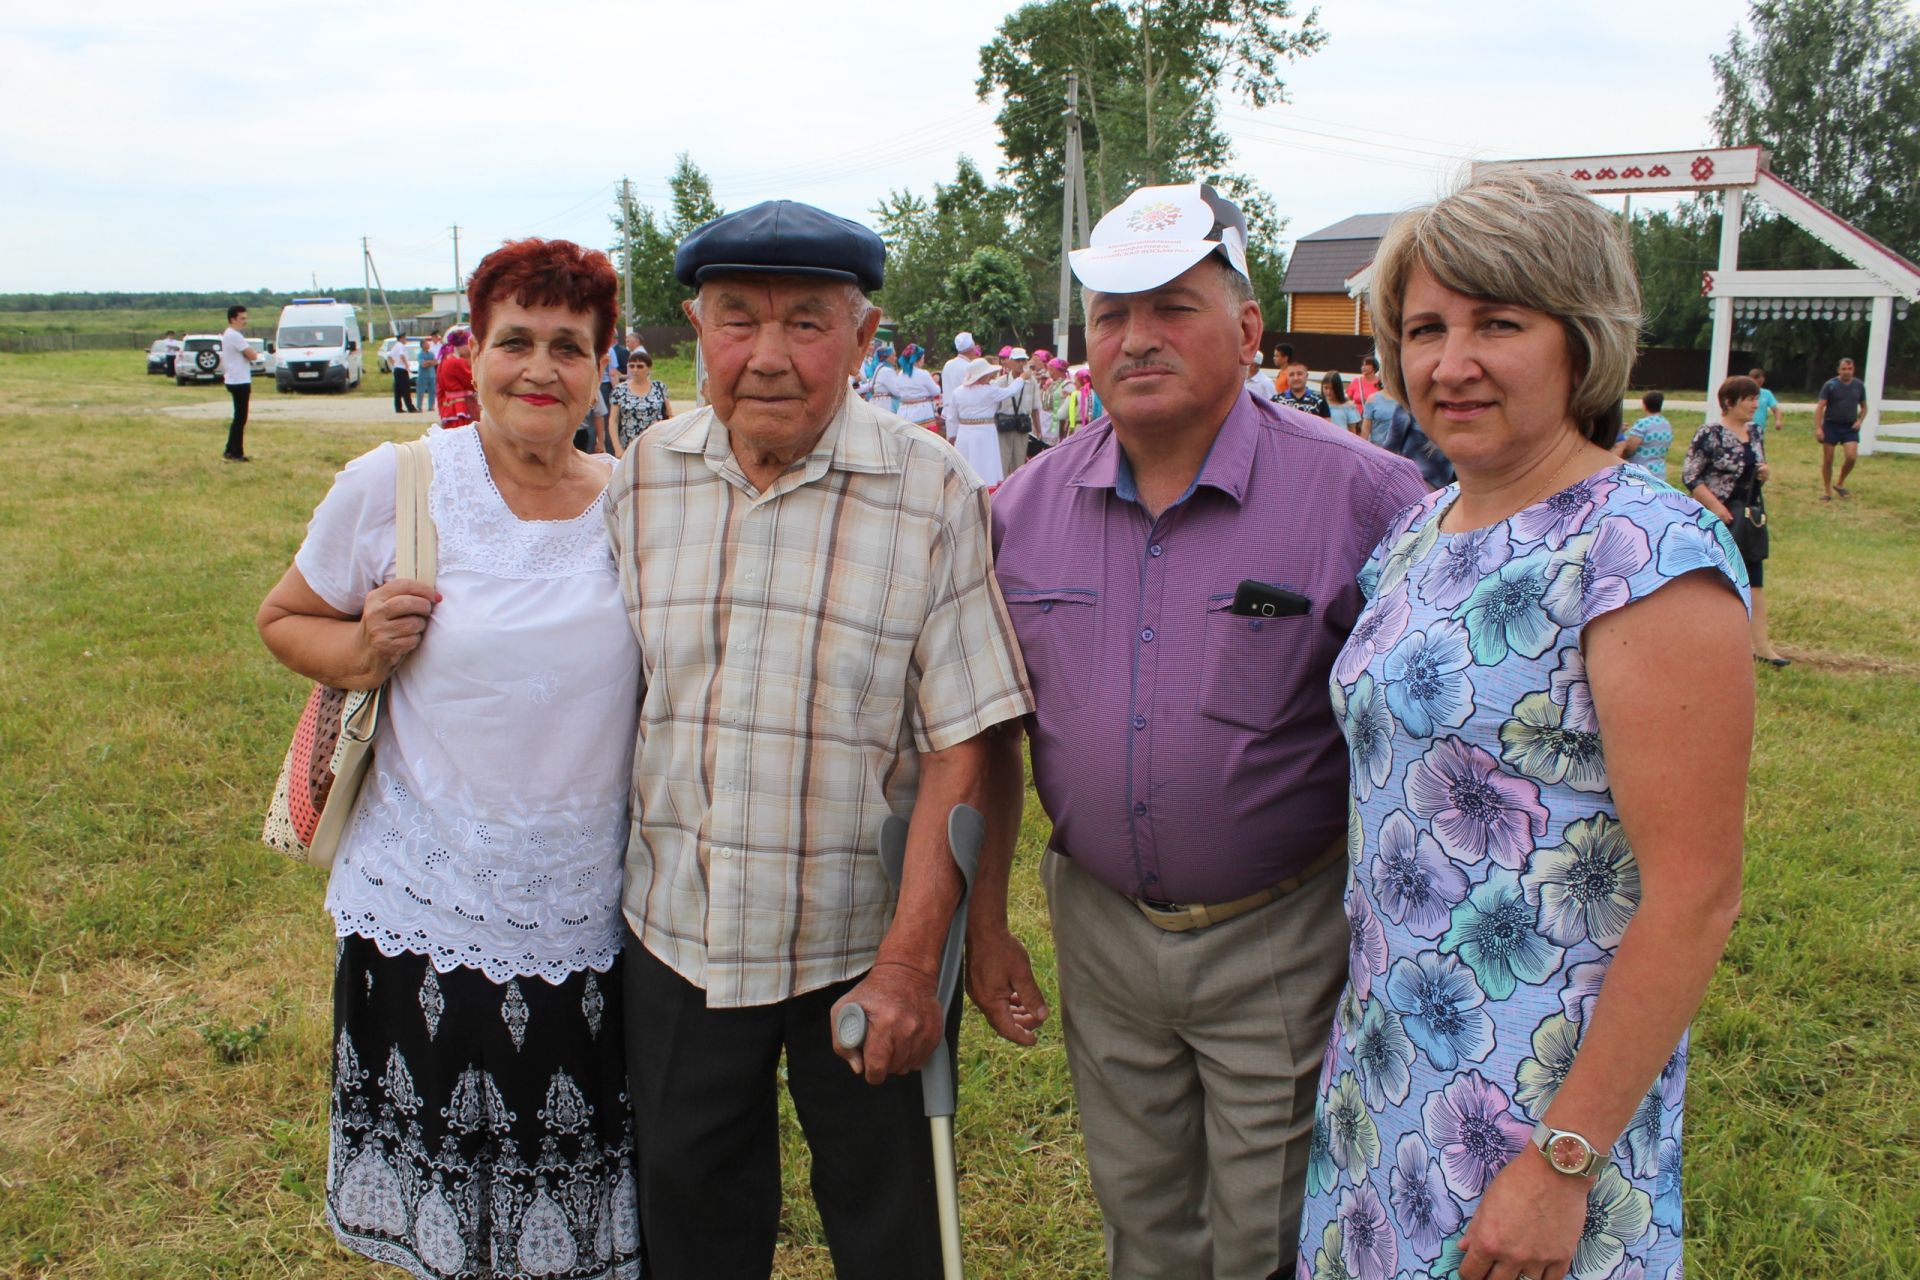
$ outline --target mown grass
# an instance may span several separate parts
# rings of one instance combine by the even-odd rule
[[[416,425],[255,422],[250,468],[212,460],[225,425],[150,412],[187,394],[112,353],[78,353],[0,357],[0,840],[0,1275],[26,1277],[349,1276],[366,1272],[322,1227],[330,943],[317,877],[258,846],[259,819],[304,688],[261,650],[250,623],[254,604],[285,565],[334,469],[372,444]],[[1772,601],[1778,639],[1797,664],[1763,674],[1750,810],[1747,908],[1696,1027],[1688,1139],[1689,1274],[1719,1280],[1815,1276],[1870,1280],[1920,1274],[1920,898],[1911,887],[1920,845],[1920,791],[1911,780],[1920,693],[1920,461],[1878,457],[1863,462],[1853,502],[1821,505],[1805,419],[1774,437]],[[961,1189],[971,1275],[1091,1278],[1101,1271],[1097,1211],[1088,1189],[1057,1023],[1030,1052],[1002,1044],[970,1013],[962,1043]],[[778,1274],[815,1280],[832,1274],[794,1140]],[[1035,870],[1046,820],[1030,805],[1014,889],[1014,919],[1045,975],[1054,969]],[[1699,418],[1673,414],[1683,441]]]

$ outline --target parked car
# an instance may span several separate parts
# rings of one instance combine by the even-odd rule
[[[146,371],[149,375],[173,376],[175,367],[175,358],[182,347],[178,339],[161,338],[156,340],[147,352]]]
[[[210,381],[217,382],[222,380],[221,336],[204,335],[187,335],[183,342],[183,349],[175,359],[174,374],[177,385]]]
[[[384,373],[392,373],[391,353],[400,343],[405,342],[409,369],[417,371],[423,346],[423,339],[415,337],[389,337],[381,343],[378,353],[379,370]]]
[[[295,298],[282,310],[276,334],[275,386],[280,393],[295,390],[349,390],[361,384],[362,366],[357,313],[351,304],[328,298]]]
[[[249,345],[255,350],[257,358],[250,362],[252,372],[257,378],[272,375],[277,365],[276,344],[273,339],[248,338]]]

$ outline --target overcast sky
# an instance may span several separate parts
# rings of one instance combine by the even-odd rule
[[[641,200],[662,204],[676,152],[686,150],[712,177],[724,207],[790,196],[872,223],[872,206],[890,187],[929,192],[965,152],[989,169],[999,165],[993,104],[975,99],[979,49],[1014,5],[960,0],[921,6],[790,0],[496,2],[161,5],[104,0],[48,5],[0,2],[0,200],[0,291],[301,288],[359,281],[363,234],[389,287],[447,287],[453,280],[451,225],[460,224],[464,266],[507,237],[537,233],[608,244],[615,183],[629,175]],[[1716,91],[1709,61],[1747,9],[1744,0],[1509,0],[1327,0],[1320,13],[1328,44],[1288,73],[1292,103],[1260,112],[1225,104],[1238,164],[1272,190],[1298,236],[1355,213],[1393,210],[1434,195],[1465,160],[1674,149],[1705,144]]]

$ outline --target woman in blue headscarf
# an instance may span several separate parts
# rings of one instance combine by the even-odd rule
[[[892,365],[881,369],[876,375],[874,388],[876,400],[883,395],[891,397],[891,408],[907,421],[937,429],[936,405],[940,394],[939,386],[931,374],[918,366],[925,355],[924,349],[915,344],[907,344]]]

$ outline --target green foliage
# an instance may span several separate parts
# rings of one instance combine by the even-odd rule
[[[609,217],[617,237],[610,250],[618,270],[627,271],[626,256],[631,245],[632,324],[680,325],[686,322],[680,304],[693,296],[693,290],[678,283],[673,274],[674,255],[680,242],[694,229],[726,212],[714,200],[710,180],[684,151],[669,178],[670,206],[664,217],[649,206],[629,198],[623,189],[619,196],[620,211]]]
[[[1010,323],[1034,320],[1030,272],[1046,267],[1044,259],[1024,259],[1006,247],[1017,242],[1012,223],[1014,192],[1010,187],[990,185],[971,158],[962,155],[951,183],[936,184],[930,201],[907,191],[893,191],[874,210],[887,251],[886,284],[880,298],[889,316],[930,345],[962,329],[987,325],[968,304],[972,294],[951,283],[955,274],[968,265],[978,249],[991,248],[1013,264],[1021,278],[1019,294],[1025,298],[1024,309]],[[976,286],[984,289],[989,282],[983,279]],[[991,270],[1004,270],[1004,261]]]
[[[212,317],[216,329],[223,326],[226,306],[237,303],[248,307],[257,320],[263,315],[277,318],[279,309],[297,297],[333,297],[362,307],[362,284],[357,282],[328,288],[276,291],[265,288],[233,291],[196,291],[17,293],[0,294],[0,331],[45,332],[85,331],[95,328],[93,313],[105,311],[186,313],[197,318]],[[397,315],[424,311],[432,305],[432,289],[388,289],[385,296]]]
[[[1018,339],[1018,326],[1032,315],[1033,299],[1021,261],[1012,253],[999,247],[985,246],[975,249],[968,258],[951,269],[944,283],[943,304],[951,318],[948,328],[958,328],[960,316],[984,346]]]
[[[1297,19],[1291,0],[1037,0],[1012,14],[981,53],[978,95],[1001,94],[999,122],[1021,225],[1032,244],[1050,245],[1061,222],[1065,145],[1060,117],[1068,72],[1080,75],[1083,139],[1090,215],[1096,220],[1138,185],[1204,180],[1229,191],[1249,214],[1251,240],[1263,262],[1255,268],[1256,291],[1274,316],[1282,259],[1270,249],[1285,224],[1253,179],[1231,172],[1231,143],[1218,118],[1222,90],[1255,108],[1286,100],[1281,64],[1312,54],[1326,41],[1314,10]],[[1043,255],[1057,266],[1057,249]]]
[[[238,1063],[250,1057],[269,1033],[269,1024],[264,1020],[245,1027],[238,1027],[224,1018],[200,1028],[200,1035],[222,1061],[229,1063]]]
[[[1711,269],[1717,261],[1720,218],[1716,207],[1703,201],[1695,201],[1672,210],[1637,213],[1628,228],[1641,282],[1644,315],[1643,340],[1649,346],[1705,349],[1711,337],[1710,307],[1701,292],[1702,272]]]
[[[1771,170],[1850,222],[1909,258],[1920,256],[1920,41],[1920,20],[1898,0],[1753,0],[1748,19],[1753,32],[1733,31],[1726,52],[1712,59],[1722,98],[1711,119],[1722,146],[1758,144],[1772,151]],[[1768,321],[1736,339],[1755,350],[1766,364],[1805,358],[1822,378],[1842,354],[1860,355],[1867,335],[1864,322]],[[1819,269],[1851,265],[1796,227],[1751,203],[1741,242],[1742,269]],[[1896,326],[1891,354],[1894,364],[1920,359],[1920,325]],[[1699,216],[1694,224],[1705,237],[1710,220]]]

